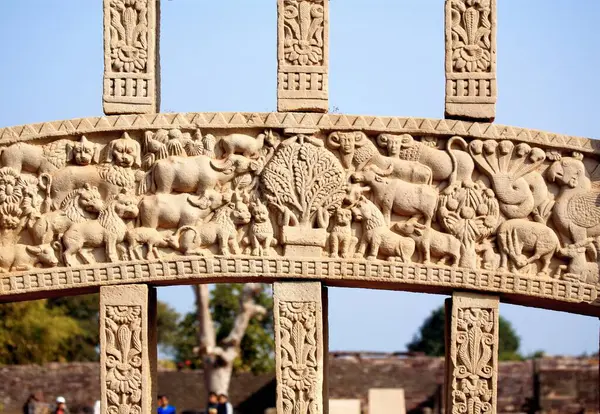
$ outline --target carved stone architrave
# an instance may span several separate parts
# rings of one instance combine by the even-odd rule
[[[446,306],[446,312],[450,311],[450,320],[447,324],[446,359],[446,391],[447,404],[446,413],[451,414],[459,413],[476,414],[495,414],[497,409],[498,343],[499,317],[499,297],[485,296],[467,293],[454,293],[451,300],[450,304]]]
[[[134,414],[152,413],[157,381],[156,366],[157,361],[156,322],[156,289],[145,285],[129,285],[127,286],[109,286],[100,288],[100,342],[101,376],[101,414],[125,413]]]
[[[328,106],[328,38],[329,0],[278,0],[278,110],[282,112],[327,112]]]
[[[104,71],[103,106],[105,114],[154,113],[159,112],[160,100],[159,39],[160,2],[156,0],[104,0]]]
[[[327,342],[327,292],[320,282],[274,282],[274,308],[277,393],[277,413],[281,414],[290,412],[318,414],[328,413],[326,372],[328,347]]]
[[[496,86],[496,0],[445,0],[445,30],[446,56],[445,60],[446,84],[446,95],[445,114],[447,118],[458,118],[487,121],[491,121],[495,118]]]

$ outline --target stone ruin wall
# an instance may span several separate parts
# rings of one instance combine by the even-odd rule
[[[404,388],[408,412],[419,413],[422,407],[432,404],[438,392],[443,389],[444,363],[442,358],[409,357],[400,359],[364,360],[330,358],[329,390],[331,398],[360,398],[365,408],[369,389],[379,387]],[[49,364],[42,366],[8,366],[0,368],[0,380],[3,384],[0,394],[1,414],[20,414],[23,401],[31,390],[44,390],[48,399],[58,395],[64,395],[72,408],[84,405],[88,399],[93,401],[100,396],[100,366],[94,363],[72,363],[68,364]],[[586,414],[596,413],[598,402],[597,386],[598,376],[598,361],[572,358],[545,358],[536,361],[539,384],[539,403],[543,414],[578,414],[583,409]],[[499,363],[498,413],[521,413],[530,399],[534,400],[534,367],[532,361]],[[200,407],[204,391],[201,371],[158,371],[158,393],[167,393],[180,412]],[[275,399],[275,383],[273,374],[260,375],[242,374],[234,377],[230,394],[233,402],[241,414],[255,414],[251,407],[273,406]],[[427,375],[414,375],[424,371]]]

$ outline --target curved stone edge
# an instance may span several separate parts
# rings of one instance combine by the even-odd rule
[[[547,303],[538,306],[558,310],[572,311],[571,303],[579,305],[575,313],[600,316],[600,308],[592,303],[599,297],[596,286],[559,280],[534,278],[516,274],[419,264],[381,261],[299,258],[261,258],[241,256],[231,257],[218,256],[204,257],[193,256],[156,261],[135,261],[113,264],[107,263],[74,268],[39,269],[33,271],[16,273],[0,278],[0,302],[8,302],[22,296],[32,295],[38,298],[50,297],[55,292],[133,283],[170,284],[198,283],[204,281],[227,283],[252,279],[269,283],[274,281],[291,279],[322,280],[333,285],[371,288],[376,287],[398,290],[414,290],[436,293],[450,293],[457,289],[512,295],[517,295],[519,300],[505,300],[516,303],[528,298],[545,299]]]
[[[548,147],[577,150],[586,153],[600,154],[600,141],[588,138],[571,136],[515,127],[486,123],[451,120],[334,114],[302,113],[240,113],[210,112],[212,113],[170,113],[92,117],[32,124],[4,128],[0,129],[0,145],[23,141],[98,132],[132,130],[139,130],[182,127],[187,128],[289,128],[335,130],[363,130],[375,132],[387,132],[428,134],[434,136],[458,135],[482,139],[509,139]]]

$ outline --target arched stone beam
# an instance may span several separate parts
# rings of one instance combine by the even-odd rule
[[[508,140],[533,144],[551,148],[576,150],[585,153],[600,153],[600,142],[590,138],[572,136],[496,124],[442,119],[412,118],[334,114],[302,113],[244,113],[236,112],[196,113],[190,112],[92,117],[0,128],[0,145],[23,141],[79,135],[97,132],[147,130],[166,128],[242,129],[263,128],[281,128],[319,130],[361,130],[371,133],[398,133],[421,134],[443,137],[451,135],[459,135],[466,138],[481,139]]]
[[[242,282],[249,281],[270,282],[294,279],[319,280],[330,286],[362,287],[446,294],[450,294],[455,290],[479,292],[500,296],[502,301],[513,303],[590,315],[600,316],[600,307],[596,304],[598,295],[598,284],[573,280],[573,275],[578,276],[578,269],[584,267],[589,275],[594,273],[589,270],[595,263],[586,260],[585,253],[579,255],[579,262],[575,263],[568,251],[564,252],[571,260],[553,256],[561,245],[572,245],[571,255],[577,255],[577,249],[581,249],[587,242],[585,238],[575,239],[559,244],[556,234],[562,231],[540,224],[539,220],[542,215],[547,221],[551,206],[545,205],[536,205],[536,210],[532,210],[532,206],[527,207],[527,201],[512,204],[508,201],[500,201],[500,209],[504,208],[504,222],[516,222],[523,227],[531,226],[531,231],[538,232],[536,237],[546,237],[545,242],[555,243],[550,255],[554,261],[550,273],[547,266],[540,271],[545,276],[536,276],[534,272],[519,273],[495,270],[476,263],[474,244],[481,240],[471,241],[471,256],[460,266],[448,266],[410,262],[402,254],[380,252],[382,256],[405,261],[367,260],[372,254],[364,251],[358,252],[362,258],[340,259],[326,257],[332,252],[324,248],[329,237],[328,224],[318,223],[323,217],[309,217],[305,223],[305,227],[296,227],[286,211],[282,210],[282,216],[287,216],[287,233],[281,236],[280,245],[284,244],[283,253],[269,254],[265,257],[235,255],[226,257],[218,255],[207,257],[185,256],[186,249],[181,249],[183,256],[165,257],[156,260],[118,261],[117,251],[107,251],[106,255],[113,255],[103,262],[90,265],[79,265],[72,261],[73,267],[38,268],[27,271],[6,272],[0,275],[0,302],[41,298],[69,294],[74,294],[97,291],[101,286],[146,283],[153,285],[164,285],[223,282]],[[26,142],[44,145],[43,151],[34,150],[25,144],[26,149],[37,157],[46,157],[46,151],[53,150],[45,145],[63,138],[73,142],[85,133],[89,140],[79,144],[81,148],[97,141],[99,145],[103,145],[108,157],[100,161],[88,161],[86,168],[96,171],[94,162],[101,162],[107,168],[115,162],[114,151],[133,151],[140,155],[141,140],[144,133],[149,134],[164,144],[165,135],[158,137],[152,133],[161,130],[180,129],[192,134],[196,128],[201,129],[203,137],[215,140],[212,145],[233,133],[241,133],[257,142],[266,141],[264,130],[272,129],[291,134],[302,134],[279,144],[283,153],[285,148],[295,148],[293,154],[301,164],[306,158],[304,150],[308,151],[309,156],[324,162],[324,170],[314,175],[319,177],[330,171],[337,171],[340,186],[335,187],[334,191],[346,191],[346,179],[350,171],[343,172],[342,164],[360,171],[365,167],[359,163],[365,153],[359,147],[368,149],[368,156],[388,161],[392,159],[391,147],[381,148],[383,144],[377,134],[390,134],[388,143],[401,137],[401,133],[414,135],[415,141],[410,136],[409,147],[416,142],[421,151],[440,153],[447,150],[443,141],[451,137],[458,136],[469,142],[476,140],[482,145],[487,141],[510,141],[530,144],[527,154],[531,154],[532,162],[528,161],[528,172],[536,172],[545,187],[542,176],[547,177],[550,164],[556,163],[556,156],[569,160],[573,168],[584,165],[580,154],[585,154],[587,174],[591,172],[590,168],[598,164],[597,156],[600,152],[600,143],[591,139],[548,133],[513,127],[500,126],[492,124],[450,120],[342,115],[338,114],[292,113],[167,113],[152,115],[126,115],[95,117],[4,128],[0,130],[0,145],[4,148],[18,142]],[[437,168],[436,160],[430,165],[420,165],[417,156],[408,161],[413,168],[408,177],[392,179],[404,182],[414,180],[411,184],[426,187],[435,194],[433,210],[443,197],[451,197],[448,193],[439,192],[439,188],[448,188],[445,183],[451,178],[448,170],[432,171],[430,167]],[[468,182],[474,167],[473,158],[480,165],[483,161],[477,146],[462,149],[463,154],[458,154],[453,147],[454,157],[462,156],[453,160],[454,169],[459,164],[465,166],[459,186],[460,191],[473,191],[472,183]],[[499,219],[498,203],[492,190],[494,184],[489,181],[477,188],[479,201],[487,199],[485,209],[477,209],[476,214],[481,217],[492,215],[490,206],[496,203],[494,220]],[[508,259],[517,265],[524,260],[520,250],[525,236],[517,234],[519,229],[514,226],[505,233],[510,240],[506,241],[504,250],[513,250],[513,255]],[[349,134],[343,139],[357,140],[352,146],[352,158],[343,158],[339,153],[340,145],[330,140],[339,138],[325,137],[331,131],[361,131],[366,134]],[[46,180],[48,173],[52,175],[57,170],[46,164],[47,171],[43,174],[30,165],[28,170],[23,167],[29,178],[21,183],[24,192],[31,187],[33,177],[30,171],[37,171],[39,177],[36,182],[39,187],[47,189]],[[505,168],[508,174],[512,174],[516,171],[504,157],[504,151],[513,151],[505,145],[496,147],[487,145],[484,149],[499,158],[496,168]],[[269,203],[273,208],[271,214],[275,214],[275,202],[262,193],[262,187],[252,187],[254,196],[260,198],[265,198],[262,203]],[[123,171],[136,172],[147,174],[149,166],[144,171],[134,166],[139,160],[132,160],[130,164],[117,166]],[[83,164],[77,164],[64,167],[71,159],[65,157],[54,161],[63,163],[60,168],[71,168],[71,171],[82,171]],[[403,156],[415,156],[414,152],[406,151],[394,158],[395,168],[404,162]],[[1,249],[11,249],[14,243],[22,243],[19,248],[24,249],[29,242],[15,236],[12,246],[7,243]],[[534,269],[542,259],[530,257],[537,246],[531,246],[525,259],[530,259]],[[316,244],[303,240],[306,228],[315,233],[310,236],[321,240]],[[438,221],[436,231],[444,230],[441,237],[448,237],[451,243],[458,243]],[[493,177],[489,170],[482,168],[474,174],[474,179],[478,180],[487,174],[489,179]],[[430,137],[438,138],[440,142],[436,148],[422,149],[432,144],[426,140]],[[213,151],[212,160],[221,162],[224,170],[226,154],[216,154],[217,160]],[[588,205],[589,200],[585,199],[574,207],[595,208],[593,203]],[[295,249],[299,245],[305,248],[303,254],[315,257],[301,257]],[[426,226],[431,223],[432,218],[435,222],[438,214],[429,212],[429,222],[424,221]],[[0,155],[4,155],[5,161],[11,164],[14,160],[4,150]],[[162,190],[168,197],[170,192],[181,194],[181,190],[170,187],[168,191]],[[111,194],[105,201],[113,200],[117,193],[110,193],[114,188],[103,189]],[[275,144],[270,143],[271,148],[267,151],[271,157],[280,150],[271,147]],[[355,222],[355,234],[360,237],[361,232],[359,223]],[[517,155],[523,147],[514,147],[514,157],[518,158],[523,155]],[[12,262],[3,263],[4,269],[16,268]],[[380,207],[372,203],[371,209],[381,215]],[[395,237],[405,241],[414,236],[399,236],[397,231]],[[8,173],[5,185],[18,173]],[[23,153],[19,145],[11,154],[16,155]],[[45,211],[57,210],[56,201],[53,208],[48,203]],[[191,139],[175,135],[168,138],[178,140]],[[559,170],[561,186],[568,187]],[[526,210],[523,216],[513,210],[517,208]],[[447,211],[452,210],[451,202],[446,198]],[[489,225],[495,230],[502,220]],[[149,189],[142,195],[152,195],[155,190]],[[386,231],[390,231],[390,221],[388,215]],[[238,150],[251,147],[237,147],[237,154],[245,153]],[[490,253],[500,252],[501,248],[495,247]],[[341,198],[334,208],[341,209]],[[270,173],[276,175],[278,170],[271,168]],[[133,139],[122,132],[132,132]],[[578,151],[580,155],[572,155],[569,151]],[[264,170],[259,178],[265,182]],[[404,214],[403,220],[410,218],[410,214]],[[298,213],[296,220],[301,219],[302,211]],[[447,154],[444,161],[451,165]],[[103,181],[97,181],[94,185],[100,186]],[[548,187],[557,184],[547,181]],[[582,189],[578,194],[585,194],[587,190]],[[491,234],[487,233],[480,238],[482,240]],[[340,244],[337,248],[344,250],[344,245]],[[379,204],[385,204],[386,200],[379,200]],[[24,210],[19,210],[18,214],[26,214]],[[29,216],[29,220],[34,220],[37,216]],[[116,249],[119,240],[112,244]],[[373,141],[365,146],[365,140]],[[177,156],[193,156],[185,153]],[[124,199],[124,205],[132,201]],[[325,208],[317,214],[325,214]],[[69,183],[63,179],[62,186]],[[334,220],[332,212],[328,219]],[[58,232],[50,234],[56,236],[62,233]],[[571,279],[563,277],[566,272]],[[414,252],[415,257],[419,257],[420,253]],[[407,171],[397,171],[399,175]],[[72,189],[68,185],[64,191]],[[96,221],[88,216],[87,220]],[[198,142],[194,136],[194,145]],[[251,143],[252,149],[257,144]],[[383,155],[388,150],[389,156]],[[40,235],[46,237],[48,232]],[[546,163],[541,167],[544,158]],[[458,262],[456,255],[453,261]],[[536,151],[530,147],[538,147]],[[17,214],[10,210],[9,214]],[[415,250],[415,242],[411,249]],[[248,154],[254,154],[251,149]],[[437,190],[435,185],[441,185]],[[247,200],[241,203],[251,203]],[[542,155],[546,151],[549,155]]]
[[[381,261],[298,258],[270,258],[213,256],[209,257],[179,257],[173,260],[124,262],[116,264],[105,263],[74,268],[39,269],[35,271],[14,273],[0,279],[0,302],[38,299],[53,296],[97,292],[100,286],[146,283],[159,286],[210,283],[271,282],[297,279],[320,280],[330,286],[383,289],[442,294],[450,294],[455,290],[471,291],[499,295],[505,302],[596,316],[600,316],[600,306],[594,302],[598,299],[598,290],[595,286],[550,279],[543,280],[538,278],[514,274],[430,265],[397,263]]]

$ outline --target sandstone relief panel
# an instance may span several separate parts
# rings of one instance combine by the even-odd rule
[[[138,113],[154,113],[159,111],[159,63],[158,52],[159,12],[160,2],[151,0],[104,0],[104,71],[103,106],[105,114]]]
[[[445,26],[446,50],[446,101],[445,112],[447,117],[453,117],[486,120],[493,120],[495,116],[496,88],[496,0],[445,0],[446,19]]]
[[[328,18],[329,0],[278,0],[278,110],[282,112],[289,111],[299,111],[326,112],[328,108]]]
[[[592,155],[504,140],[487,140],[456,136],[439,137],[344,130],[318,131],[312,134],[287,135],[281,130],[198,128],[194,126],[163,129],[97,132],[50,141],[18,142],[0,148],[0,272],[32,271],[36,268],[63,267],[76,268],[88,264],[168,260],[182,256],[299,257],[342,260],[414,263],[500,274],[509,273],[540,280],[563,280],[573,284],[598,285],[598,249],[600,233],[599,187],[595,184],[598,162]]]

